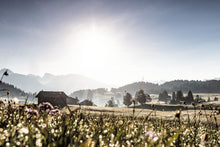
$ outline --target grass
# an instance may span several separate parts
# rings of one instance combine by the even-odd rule
[[[207,110],[202,107],[198,110],[184,111],[180,110],[172,113],[170,119],[163,118],[160,111],[155,114],[156,110],[149,110],[135,109],[133,112],[133,108],[115,108],[99,108],[106,111],[93,111],[94,107],[73,106],[65,108],[60,113],[51,113],[53,107],[49,110],[44,107],[39,107],[35,105],[21,106],[11,103],[7,105],[2,103],[0,110],[0,146],[82,146],[160,146],[219,146],[220,142],[220,135],[219,126],[217,122],[218,118],[214,110]],[[38,114],[32,113],[32,110],[37,110]],[[163,112],[164,115],[169,112]],[[191,116],[187,119],[187,115]]]

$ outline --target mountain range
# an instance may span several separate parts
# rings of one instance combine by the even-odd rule
[[[38,92],[41,90],[59,91],[63,91],[67,93],[68,94],[74,91],[82,89],[93,89],[101,87],[106,87],[106,88],[110,87],[110,86],[106,84],[84,76],[75,74],[61,75],[54,75],[49,73],[45,73],[42,77],[36,75],[32,75],[32,74],[27,75],[16,73],[8,69],[4,68],[0,70],[0,75],[1,75],[7,70],[8,70],[9,76],[4,76],[3,81],[3,82],[11,84],[25,91],[25,92],[29,92],[33,93]]]
[[[9,76],[4,76],[3,81],[4,83],[8,83],[13,86],[18,88],[27,93],[29,92],[33,93],[38,92],[42,90],[57,91],[63,91],[68,94],[72,93],[74,96],[74,92],[79,93],[83,93],[85,89],[110,88],[110,86],[106,84],[84,76],[75,74],[61,75],[54,75],[49,73],[45,73],[43,77],[31,74],[27,75],[16,73],[8,69],[2,69],[1,68],[0,73],[1,76],[6,70],[8,70]],[[150,94],[158,94],[165,90],[169,93],[179,90],[182,90],[183,92],[187,92],[190,90],[195,93],[220,93],[220,80],[217,78],[213,80],[199,81],[177,80],[166,82],[161,83],[163,84],[158,84],[146,82],[137,82],[133,83],[117,88],[112,88],[110,92],[117,93],[121,93],[126,91],[131,93],[133,96],[138,90],[142,89],[146,92]]]

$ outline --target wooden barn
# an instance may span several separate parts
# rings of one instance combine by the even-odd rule
[[[54,106],[57,106],[61,108],[65,106],[67,105],[65,104],[74,105],[78,103],[78,99],[72,98],[67,96],[64,92],[60,91],[40,91],[36,96],[38,99],[38,104],[45,102],[49,102],[50,103]]]

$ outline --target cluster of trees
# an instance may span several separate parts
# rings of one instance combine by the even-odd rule
[[[148,93],[155,94],[159,94],[159,100],[161,101],[165,101],[165,102],[171,98],[168,94],[174,91],[178,91],[176,93],[172,93],[176,96],[173,96],[172,103],[178,103],[183,100],[187,102],[188,103],[192,102],[191,96],[183,97],[181,93],[185,93],[190,91],[191,89],[193,92],[200,93],[219,93],[220,91],[220,80],[199,81],[178,80],[173,80],[175,81],[165,82],[166,83],[160,85],[147,82],[137,82],[123,86],[123,87],[116,88],[112,88],[111,90],[112,94],[113,97],[119,99],[119,98],[123,98],[124,99],[123,95],[124,91],[127,91],[131,96],[135,94],[135,101],[141,103],[141,104],[145,103],[145,97],[146,95],[147,99],[146,101],[148,101],[148,96],[150,95],[143,94],[143,90],[142,93],[141,91],[138,98],[137,96],[137,90],[138,92],[142,89],[143,89]],[[73,97],[77,97],[80,99],[84,99],[86,98],[92,100],[94,96],[95,92],[96,94],[105,95],[108,91],[108,90],[104,88],[97,88],[99,89],[90,90],[92,89],[82,90],[76,91],[69,96]],[[130,105],[128,101],[129,101],[128,99],[125,105]],[[106,105],[112,104],[109,100],[110,103]],[[183,91],[179,91],[180,88]],[[174,97],[178,97],[179,98],[174,98]],[[161,93],[159,92],[164,91]]]
[[[185,98],[182,91],[180,90],[175,93],[174,91],[172,94],[172,98],[170,102],[172,104],[178,104],[182,101],[183,101],[187,104],[190,104],[195,101],[193,96],[192,91],[189,91],[187,96]]]
[[[136,92],[134,101],[140,103],[142,105],[147,102],[149,102],[153,99],[150,97],[150,95],[144,93],[144,90],[140,89],[142,90],[140,90],[137,92]],[[123,103],[127,106],[131,105],[132,103],[132,95],[130,93],[126,92],[125,96],[123,98]]]
[[[172,93],[172,97],[168,95],[168,93],[165,89],[163,92],[159,94],[159,101],[163,101],[167,102],[169,99],[171,104],[181,104],[179,103],[184,102],[186,104],[191,104],[192,102],[199,103],[206,101],[204,100],[198,95],[197,94],[195,100],[192,91],[188,91],[187,97],[186,95],[184,98],[183,92],[180,90],[177,91]],[[141,89],[142,90],[137,91],[133,100],[132,96],[133,95],[128,92],[127,91],[123,97],[123,104],[127,106],[130,106],[134,100],[135,103],[140,103],[142,105],[148,102],[152,101],[152,98]],[[114,102],[114,98],[112,96],[111,100],[108,101],[106,105],[106,107],[114,107],[116,106]],[[217,101],[217,98],[216,99]]]
[[[163,92],[159,94],[159,101],[163,101],[167,102],[167,99],[170,99],[170,96],[169,96],[167,91],[165,89]]]
[[[152,101],[152,99],[149,94],[145,94],[144,92],[145,91],[141,89],[142,90],[138,90],[140,91],[136,92],[135,96],[135,100],[141,104],[145,104],[144,103]]]
[[[165,89],[166,89],[168,93],[170,93],[174,91],[178,91],[180,89],[185,93],[186,93],[191,90],[192,91],[196,93],[219,93],[220,91],[220,80],[199,81],[193,81],[195,80],[190,81],[186,80],[173,80],[175,81],[165,82],[164,84],[160,84],[162,85],[146,82],[137,82],[120,87],[116,89],[117,88],[113,88],[112,91],[113,92],[124,92],[125,90],[131,94],[133,95],[138,91],[141,89],[143,89],[148,93],[154,94],[158,94]]]
[[[197,94],[196,99],[194,99],[192,91],[188,91],[188,94],[185,98],[182,91],[180,90],[176,91],[178,92],[173,92],[172,94],[172,98],[169,96],[167,91],[165,89],[163,92],[159,94],[159,96],[158,100],[161,101],[165,101],[165,103],[169,102],[167,101],[170,100],[170,103],[173,104],[179,104],[181,102],[185,102],[187,104],[191,104],[193,102],[202,101],[201,97],[200,99],[198,95]]]
[[[177,91],[181,89],[184,93],[186,93],[191,90],[192,91],[196,93],[219,93],[220,91],[220,80],[216,80],[202,81],[198,81],[191,80],[193,81],[183,80],[174,80],[176,81],[167,82],[161,85],[161,87],[165,89],[169,92]]]

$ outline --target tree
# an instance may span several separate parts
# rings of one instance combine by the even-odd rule
[[[176,98],[177,102],[181,101],[183,97],[183,94],[181,90],[177,91],[177,93]]]
[[[211,101],[210,98],[209,96],[207,102],[210,102]]]
[[[123,105],[124,103],[127,107],[132,104],[131,100],[132,98],[131,94],[127,92],[126,92],[125,96],[123,98]]]
[[[174,100],[175,102],[176,96],[174,91],[172,94],[172,100]]]
[[[166,101],[167,99],[168,98],[169,98],[168,92],[165,90],[163,92],[159,94],[159,101]]]
[[[114,98],[112,96],[111,98],[107,103],[105,106],[108,107],[115,107]]]
[[[176,104],[177,103],[176,100],[176,93],[174,92],[172,93],[172,97],[170,103],[171,104]]]
[[[195,101],[198,102],[200,99],[199,95],[196,95]]]
[[[138,97],[136,98],[139,103],[141,103],[142,106],[146,101],[146,95],[145,95],[143,90],[142,89],[138,91],[136,95]]]
[[[191,91],[189,91],[188,94],[186,101],[186,102],[190,104],[190,103],[194,101],[193,95]]]

